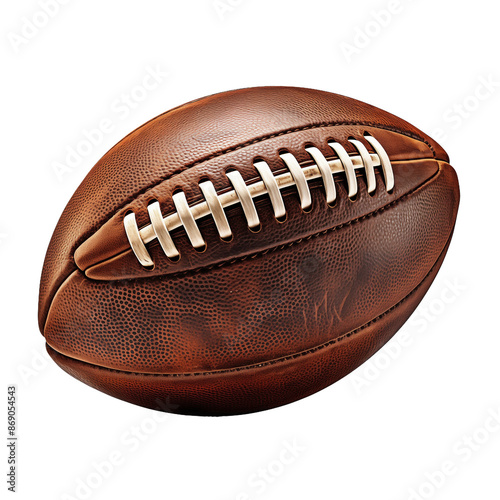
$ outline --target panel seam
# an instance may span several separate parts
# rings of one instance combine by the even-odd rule
[[[199,273],[209,271],[215,268],[220,268],[250,259],[254,259],[279,250],[283,250],[298,244],[304,241],[308,241],[314,238],[319,237],[363,221],[392,208],[410,196],[430,182],[441,173],[441,166],[438,161],[438,170],[430,177],[426,179],[420,184],[400,197],[385,205],[369,213],[341,224],[293,241],[283,245],[279,245],[271,248],[235,259],[223,261],[212,265],[174,273],[138,278],[133,278],[134,281],[142,280],[159,281],[167,279],[173,279],[189,275],[193,276]],[[47,309],[43,331],[45,335],[45,328],[52,306],[57,295],[63,286],[75,272],[81,273],[84,278],[99,283],[103,283],[115,281],[130,281],[132,278],[125,278],[121,280],[93,280],[87,277],[85,272],[77,267],[63,280],[54,294]]]
[[[258,143],[293,133],[322,128],[342,126],[368,126],[383,130],[391,131],[417,140],[426,144],[432,153],[434,159],[437,159],[435,151],[431,143],[424,138],[410,132],[406,132],[396,127],[385,126],[371,122],[342,121],[344,122],[326,122],[288,129],[264,136],[262,136],[217,152],[203,158],[187,165],[173,172],[167,176],[151,184],[130,196],[117,208],[113,211],[116,213],[123,209],[132,200],[140,196],[153,189],[160,184],[188,170],[208,161]]]
[[[250,259],[254,259],[279,250],[283,250],[301,243],[342,229],[342,228],[351,226],[378,215],[385,211],[393,208],[405,200],[431,181],[440,174],[442,168],[438,167],[438,169],[433,175],[426,179],[420,184],[393,201],[368,213],[338,225],[323,230],[284,244],[273,247],[251,254],[229,260],[225,260],[208,266],[204,266],[193,269],[171,273],[134,278],[126,278],[114,280],[97,280],[86,277],[86,271],[90,270],[93,266],[81,271],[87,279],[96,282],[124,281],[132,279],[137,280],[149,280],[151,281],[165,279],[170,279],[182,276],[193,275],[206,271],[230,265]],[[105,261],[101,261],[98,265]]]

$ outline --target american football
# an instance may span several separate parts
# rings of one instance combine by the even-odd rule
[[[191,415],[232,415],[261,411],[294,402],[331,385],[365,362],[396,333],[416,308],[436,276],[450,244],[459,205],[458,179],[442,146],[401,118],[359,101],[323,91],[289,87],[259,87],[226,92],[199,99],[159,115],[125,137],[92,168],[65,208],[51,239],[42,272],[39,301],[39,325],[51,357],[66,372],[90,386],[122,400],[153,409]]]

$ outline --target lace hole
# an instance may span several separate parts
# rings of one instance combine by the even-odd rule
[[[203,175],[198,179],[197,183],[198,185],[204,182],[211,182],[211,180],[207,175]]]
[[[248,227],[248,230],[253,233],[259,233],[262,229],[262,225],[260,222],[259,225],[252,227]]]
[[[194,249],[197,253],[201,253],[200,254],[205,252],[207,248],[207,244],[206,243],[201,247],[194,247]]]
[[[313,208],[313,204],[311,202],[311,205],[309,207],[303,208],[302,209],[303,212],[307,214],[308,213],[312,212]]]
[[[286,222],[287,220],[287,215],[285,212],[285,215],[280,217],[277,217],[276,220],[281,224]]]

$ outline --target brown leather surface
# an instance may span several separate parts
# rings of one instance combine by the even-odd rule
[[[266,138],[281,137],[306,129],[322,129],[330,126],[345,125],[368,126],[394,131],[427,144],[431,153],[438,159],[448,161],[447,155],[437,143],[405,121],[391,114],[359,101],[331,93],[308,89],[283,87],[262,87],[231,91],[202,98],[162,114],[131,133],[110,150],[97,164],[84,180],[69,202],[59,221],[48,248],[40,285],[39,318],[40,330],[44,331],[45,320],[53,297],[61,283],[75,270],[74,253],[77,248],[122,208],[163,181],[170,179],[174,182],[177,175],[205,161],[239,150],[255,141],[264,142]]]
[[[424,296],[440,268],[448,247],[447,244],[441,255],[421,284],[392,308],[371,321],[337,339],[307,351],[259,365],[208,373],[199,373],[180,376],[132,373],[108,369],[78,361],[60,354],[47,346],[48,353],[60,367],[75,378],[92,387],[119,399],[152,409],[173,413],[216,416],[242,414],[265,410],[293,402],[299,397],[306,397],[336,382],[369,358],[387,342],[404,323]]]
[[[271,87],[236,91],[204,98],[161,115],[130,134],[102,158],[78,189],[62,215],[49,246],[41,280],[39,322],[52,356],[64,369],[93,386],[128,401],[154,408],[157,397],[170,396],[182,413],[225,414],[254,411],[284,404],[319,390],[355,368],[387,341],[409,315],[436,274],[454,226],[459,200],[458,180],[442,148],[411,125],[385,112],[346,97],[305,89]],[[247,182],[259,178],[252,162],[257,158],[265,159],[275,174],[285,171],[278,153],[289,150],[303,165],[311,161],[304,147],[314,144],[329,158],[337,157],[327,143],[332,139],[354,153],[348,137],[355,137],[373,151],[362,135],[367,132],[379,140],[389,154],[395,174],[395,189],[387,194],[379,168],[376,173],[377,191],[369,196],[363,172],[357,172],[359,191],[356,200],[348,200],[344,176],[336,176],[337,204],[329,208],[321,180],[311,181],[312,209],[302,212],[296,187],[282,190],[288,217],[283,224],[275,220],[269,200],[262,196],[256,204],[263,229],[257,233],[249,232],[241,208],[234,206],[226,211],[234,236],[230,242],[222,242],[210,217],[199,222],[208,249],[202,253],[193,250],[182,228],[171,233],[182,256],[175,264],[165,256],[156,242],[147,245],[156,267],[145,271],[130,250],[123,229],[123,216],[132,209],[141,227],[148,224],[147,204],[158,199],[165,215],[174,210],[170,195],[181,187],[190,203],[201,200],[200,179],[210,178],[218,192],[231,188],[224,171],[237,168]]]
[[[458,201],[455,190],[456,177],[452,168],[444,162],[436,175],[409,193],[349,223],[310,233],[309,237],[242,259],[234,259],[223,265],[170,275],[125,281],[97,281],[87,279],[79,269],[62,285],[54,299],[45,328],[46,341],[60,353],[91,363],[119,370],[164,373],[186,373],[235,367],[266,361],[311,348],[341,336],[386,311],[418,285],[438,258],[452,231]]]

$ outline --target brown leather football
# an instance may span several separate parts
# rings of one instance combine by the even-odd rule
[[[39,322],[50,355],[61,368],[83,382],[110,395],[146,407],[178,413],[202,415],[229,415],[265,410],[303,398],[335,382],[363,363],[391,338],[413,312],[434,279],[448,249],[459,204],[458,180],[445,151],[433,140],[403,120],[362,102],[326,92],[300,88],[266,87],[227,92],[199,99],[160,115],[125,137],[96,164],[76,191],[59,220],[46,255],[40,287]]]

